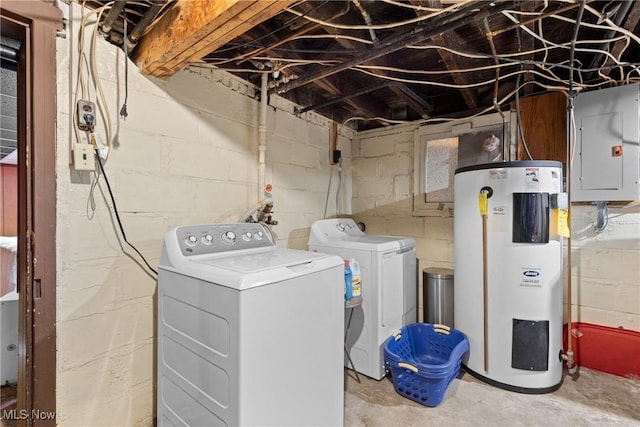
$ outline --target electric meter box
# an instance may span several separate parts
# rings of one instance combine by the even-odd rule
[[[571,173],[571,201],[630,201],[640,199],[640,176],[639,137],[640,130],[639,83],[583,93],[579,94],[574,101],[574,106],[576,133],[576,142]],[[571,133],[571,124],[568,125]]]

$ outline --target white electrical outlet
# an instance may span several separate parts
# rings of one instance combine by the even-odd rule
[[[77,113],[78,125],[79,129],[85,131],[89,130],[92,131],[96,124],[95,104],[93,102],[84,100],[79,100],[77,106]]]
[[[73,152],[74,154],[74,166],[76,170],[83,170],[94,171],[95,169],[94,150],[92,144],[75,144]]]

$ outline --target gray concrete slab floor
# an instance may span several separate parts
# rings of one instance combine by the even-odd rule
[[[420,405],[396,393],[389,377],[377,382],[360,374],[360,384],[355,380],[353,371],[345,370],[345,426],[494,426],[619,426],[640,427],[640,378],[626,378],[578,367],[565,373],[561,387],[553,393],[534,395],[517,393],[503,390],[487,384],[463,372],[451,383],[441,404],[433,408]]]

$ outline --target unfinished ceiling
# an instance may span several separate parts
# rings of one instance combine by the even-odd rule
[[[166,78],[186,67],[211,67],[227,70],[259,86],[261,73],[269,73],[269,93],[280,95],[300,105],[299,112],[313,111],[360,130],[375,128],[406,121],[460,117],[498,109],[508,109],[517,89],[522,97],[551,90],[583,91],[640,80],[640,39],[637,35],[640,16],[640,1],[558,1],[362,0],[296,1],[291,0],[139,1],[115,1],[110,9],[106,1],[88,1],[89,8],[105,7],[102,17],[103,32],[112,43],[124,46],[124,16],[127,23],[128,53],[144,74]]]

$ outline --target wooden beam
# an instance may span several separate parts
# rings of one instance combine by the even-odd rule
[[[225,0],[207,1],[177,0],[175,4],[141,40],[133,53],[132,58],[143,74],[159,77],[167,77],[195,62],[248,30],[273,16],[291,4],[295,0]]]
[[[463,86],[469,83],[464,74],[454,71],[462,68],[456,56],[444,49],[436,49],[439,55],[443,61],[446,67],[450,72],[451,77],[456,84]],[[458,50],[461,47],[458,38],[450,32],[437,34],[431,37],[431,41],[437,46],[448,47],[454,50]],[[470,109],[474,109],[478,106],[477,101],[477,94],[473,92],[470,88],[460,88],[459,90],[465,102]],[[423,6],[433,8],[438,8],[442,6],[440,0],[410,0],[410,3],[417,6]],[[427,14],[430,12],[415,10],[418,16]]]

